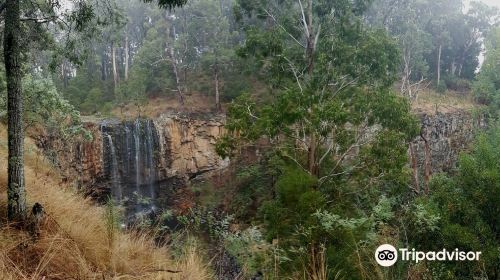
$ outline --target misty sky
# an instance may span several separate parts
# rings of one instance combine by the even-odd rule
[[[481,0],[481,2],[483,2],[489,5],[494,6],[500,7],[500,0]]]
[[[500,8],[500,0],[479,0],[479,1],[491,6],[495,6]],[[465,7],[467,8],[469,2],[471,2],[471,0],[465,0],[464,3]]]

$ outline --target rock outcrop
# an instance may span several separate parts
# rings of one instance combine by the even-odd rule
[[[487,125],[486,119],[483,115],[475,116],[470,111],[460,110],[452,112],[431,114],[422,114],[418,115],[421,121],[421,134],[412,143],[416,153],[418,165],[422,168],[425,164],[426,142],[428,147],[430,168],[433,173],[445,171],[449,171],[456,166],[460,152],[464,151],[469,148],[474,139],[475,132],[479,129],[484,129]]]
[[[203,118],[200,117],[196,118],[184,117],[176,115],[163,115],[154,121],[157,129],[159,133],[161,153],[159,169],[161,178],[182,177],[193,178],[207,172],[227,167],[229,162],[219,157],[215,151],[215,145],[218,138],[222,135],[223,131],[224,118],[220,116],[211,116]]]
[[[172,115],[163,115],[152,121],[154,133],[152,142],[153,148],[158,154],[154,155],[156,168],[158,172],[158,181],[173,177],[184,178],[191,178],[204,173],[226,167],[229,162],[219,157],[215,150],[215,144],[223,131],[224,117],[217,115],[204,116]],[[112,135],[114,144],[118,146],[127,146],[125,142],[129,141],[130,153],[135,154],[135,149],[133,143],[134,122],[104,121],[85,124],[86,129],[92,133],[93,141],[79,141],[76,145],[74,151],[74,159],[69,167],[75,171],[81,176],[83,184],[93,183],[96,179],[110,173],[106,171],[104,150],[108,145],[103,137],[103,133]],[[141,141],[145,141],[146,135],[139,135]],[[116,152],[125,154],[124,148]],[[130,134],[127,140],[127,130]],[[143,124],[149,120],[142,120]]]
[[[414,191],[418,193],[422,191],[428,194],[430,177],[433,173],[440,172],[448,172],[453,170],[457,165],[459,154],[469,148],[477,131],[485,128],[487,124],[485,116],[481,115],[474,116],[470,111],[460,110],[450,112],[431,114],[419,114],[421,121],[421,129],[420,136],[416,137],[409,145],[409,153],[410,165],[413,171],[413,185]]]

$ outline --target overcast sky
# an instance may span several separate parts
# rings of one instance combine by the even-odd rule
[[[481,2],[483,2],[489,5],[494,6],[500,7],[500,0],[481,0]]]
[[[479,1],[491,6],[495,6],[500,8],[500,0],[479,0]],[[466,9],[467,9],[468,3],[472,1],[470,0],[465,0],[464,3]]]

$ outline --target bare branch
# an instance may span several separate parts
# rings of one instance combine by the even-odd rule
[[[269,11],[265,10],[266,14],[273,19],[274,22],[290,37],[298,44],[303,48],[305,49],[306,47],[299,41],[280,24],[276,19]]]
[[[300,164],[296,159],[289,155],[285,152],[280,153],[285,157],[291,160],[295,163],[302,169],[309,174],[310,174],[309,170]]]
[[[310,36],[309,31],[309,27],[308,29],[307,22],[305,16],[303,5],[302,6],[301,0],[298,0],[300,7],[302,15],[302,21],[304,25],[304,27],[306,34],[307,39]]]
[[[260,118],[256,116],[251,112],[250,108],[251,106],[247,104],[247,109],[248,113],[251,117],[255,119],[259,119]]]
[[[299,88],[300,88],[301,94],[303,91],[303,89],[300,82],[299,77],[296,70],[294,65],[293,64],[287,57],[283,56],[283,57],[288,63],[293,73]]]
[[[319,37],[321,30],[321,23],[318,27],[318,30],[315,37],[313,46],[313,50],[316,50],[317,43],[319,39]]]
[[[51,16],[47,17],[37,18],[35,16],[34,18],[28,17],[21,17],[20,20],[23,21],[33,21],[37,23],[46,23],[54,21],[57,21],[59,18],[56,16]]]

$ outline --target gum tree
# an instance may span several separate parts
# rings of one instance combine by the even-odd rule
[[[409,178],[403,170],[406,163],[407,141],[416,135],[418,128],[416,121],[411,115],[407,101],[392,91],[391,87],[397,76],[399,57],[397,46],[384,31],[364,27],[361,16],[369,3],[364,1],[353,2],[312,0],[306,1],[252,1],[240,0],[238,17],[246,33],[246,43],[238,52],[267,85],[268,94],[258,96],[247,94],[237,99],[229,108],[226,126],[228,133],[218,144],[218,153],[228,157],[241,147],[254,146],[272,155],[272,162],[269,169],[278,161],[275,181],[271,182],[271,198],[261,204],[260,209],[268,240],[280,238],[280,248],[288,249],[289,269],[304,267],[311,273],[322,265],[317,263],[323,249],[332,252],[325,261],[329,267],[341,266],[352,279],[354,273],[360,273],[359,278],[363,278],[362,272],[345,263],[346,254],[354,254],[352,249],[361,243],[370,219],[367,215],[381,198],[382,194],[389,194],[402,185],[405,189]]]

